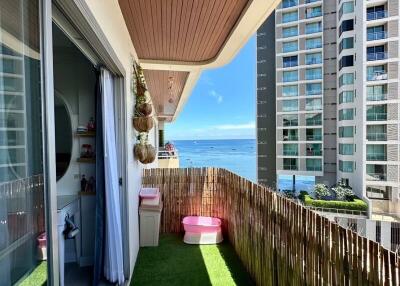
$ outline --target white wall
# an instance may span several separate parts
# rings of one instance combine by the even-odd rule
[[[137,161],[133,156],[133,149],[136,139],[136,132],[133,128],[131,123],[134,107],[134,96],[130,93],[132,62],[132,58],[137,60],[137,56],[124,20],[117,0],[109,0],[105,1],[93,0],[86,0],[87,4],[112,47],[119,60],[123,64],[124,72],[126,99],[124,106],[126,107],[127,129],[125,133],[127,150],[126,151],[127,169],[128,176],[126,184],[126,200],[129,219],[128,223],[130,272],[132,274],[139,248],[139,237],[138,208],[139,200],[138,195],[141,185],[141,173],[144,166]],[[156,139],[154,131],[149,134],[149,140],[155,147]],[[157,162],[150,165],[146,165],[145,168],[153,167],[157,166]]]

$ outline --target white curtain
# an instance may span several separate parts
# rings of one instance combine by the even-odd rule
[[[105,179],[106,222],[105,237],[104,266],[104,276],[111,282],[121,284],[124,282],[122,238],[120,201],[119,188],[118,163],[116,147],[116,141],[114,105],[113,78],[110,72],[102,67],[101,72],[101,91],[103,118],[104,159]]]

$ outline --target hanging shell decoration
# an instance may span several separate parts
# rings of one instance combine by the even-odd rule
[[[151,98],[146,85],[142,68],[138,64],[134,63],[134,69],[136,82],[133,86],[133,90],[136,86],[136,99],[134,116],[132,120],[133,127],[139,132],[139,136],[137,138],[138,142],[134,145],[134,155],[140,162],[144,164],[148,164],[154,162],[156,157],[157,151],[152,145],[148,143],[148,133],[154,126],[154,119],[152,115],[153,109],[151,102]]]

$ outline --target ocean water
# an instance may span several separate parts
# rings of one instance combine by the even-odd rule
[[[257,182],[256,163],[256,140],[252,139],[238,139],[236,140],[177,140],[173,142],[179,153],[180,161],[180,167],[184,168],[189,167],[218,167],[227,169],[254,182]],[[295,187],[297,191],[304,190],[312,190],[314,183],[314,177],[297,176]],[[279,176],[277,185],[279,189],[292,189],[293,184],[291,176]]]
[[[236,140],[178,140],[173,142],[179,153],[180,163],[180,167],[184,168],[189,167],[214,167],[225,168],[250,180],[256,182],[256,140],[248,139],[240,139]]]

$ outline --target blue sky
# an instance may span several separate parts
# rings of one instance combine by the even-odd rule
[[[227,65],[217,69],[209,70],[203,72],[192,93],[176,121],[165,126],[165,135],[168,140],[193,139],[199,140],[204,139],[246,139],[255,138],[256,86],[256,41],[254,35],[232,61]]]

